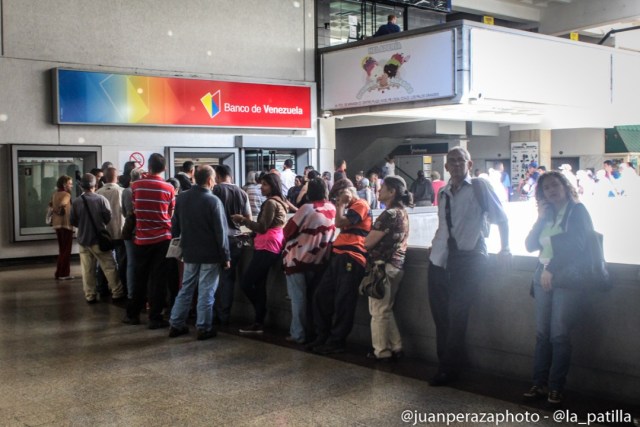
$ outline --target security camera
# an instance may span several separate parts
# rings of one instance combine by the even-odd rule
[[[331,111],[327,110],[323,112],[322,117],[326,119],[331,117],[334,114]]]

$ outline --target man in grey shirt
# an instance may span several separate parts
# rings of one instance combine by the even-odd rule
[[[437,351],[439,362],[438,374],[429,382],[433,386],[443,386],[457,379],[464,360],[464,346],[470,307],[476,296],[479,284],[483,281],[487,271],[488,258],[484,234],[487,220],[499,226],[502,249],[498,256],[498,260],[501,266],[508,266],[511,259],[508,240],[508,221],[501,204],[488,182],[481,179],[472,179],[469,174],[473,164],[469,152],[461,147],[454,147],[448,152],[445,166],[452,178],[438,195],[438,215],[439,225],[433,240],[431,249],[428,282],[429,301],[436,329]]]
[[[78,227],[77,238],[82,271],[83,287],[87,303],[92,304],[97,303],[96,292],[96,262],[99,262],[108,281],[108,285],[112,295],[112,303],[120,302],[125,298],[114,260],[110,251],[101,251],[98,245],[98,237],[93,225],[99,230],[104,229],[111,219],[111,211],[109,203],[105,197],[95,193],[96,177],[88,173],[83,175],[81,183],[84,193],[73,201],[70,219],[71,225]]]

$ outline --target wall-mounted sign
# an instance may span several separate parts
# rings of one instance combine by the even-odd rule
[[[333,110],[451,97],[455,96],[455,68],[454,31],[450,30],[403,39],[397,39],[382,43],[329,52],[322,55],[322,109]]]
[[[259,84],[195,79],[117,74],[61,69],[54,69],[54,86],[56,103],[55,120],[57,124],[86,124],[223,127],[246,128],[311,129],[311,87],[305,86]]]
[[[494,17],[492,16],[483,16],[483,23],[489,25],[494,25],[495,23]]]

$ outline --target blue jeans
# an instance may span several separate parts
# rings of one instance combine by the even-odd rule
[[[220,269],[220,264],[204,264],[184,263],[183,285],[178,294],[171,312],[170,323],[173,328],[183,328],[185,324],[191,305],[195,288],[198,287],[197,316],[196,326],[198,330],[207,331],[212,330],[214,295],[219,283]]]
[[[533,288],[535,301],[536,323],[536,342],[534,359],[533,380],[534,385],[543,386],[548,385],[551,390],[563,391],[570,366],[571,352],[570,332],[583,308],[584,293],[579,290],[572,289],[554,288],[550,291],[545,291],[539,284],[540,271],[536,271]]]
[[[309,340],[314,334],[313,328],[311,298],[317,284],[318,274],[314,271],[295,273],[286,276],[288,294],[291,299],[291,306],[292,314],[290,330],[290,335],[297,343],[303,343]]]

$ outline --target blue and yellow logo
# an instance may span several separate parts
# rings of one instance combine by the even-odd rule
[[[220,104],[221,106],[220,97],[220,90],[219,90],[212,94],[208,93],[201,98],[201,102],[205,108],[211,118],[213,118],[220,113]]]

